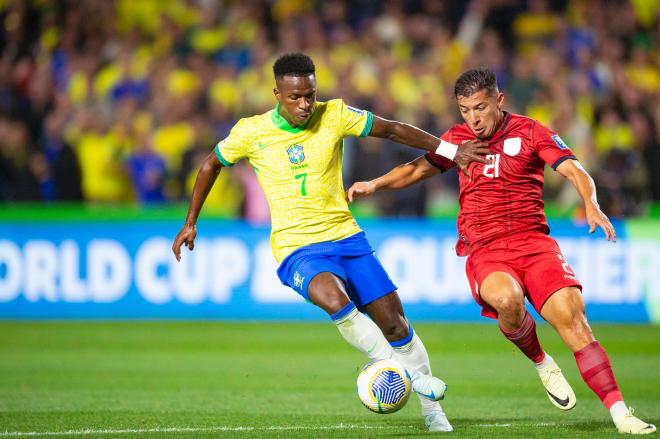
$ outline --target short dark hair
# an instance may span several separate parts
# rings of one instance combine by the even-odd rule
[[[303,53],[288,53],[281,56],[276,60],[273,66],[274,75],[276,78],[286,76],[284,75],[295,76],[307,76],[315,73],[315,67],[311,58]]]
[[[456,99],[460,96],[468,97],[484,89],[488,90],[489,95],[495,94],[499,92],[496,77],[493,71],[485,67],[480,67],[468,70],[461,74],[455,83],[454,90],[454,95]]]

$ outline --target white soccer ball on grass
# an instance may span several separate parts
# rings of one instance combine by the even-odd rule
[[[407,402],[411,392],[411,380],[409,374],[399,362],[392,359],[373,361],[364,366],[360,372],[357,379],[357,393],[362,403],[370,410],[376,413],[382,414],[386,414],[395,412],[402,408]]]

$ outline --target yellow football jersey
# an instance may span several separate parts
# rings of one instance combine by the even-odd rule
[[[271,245],[275,259],[279,262],[298,248],[314,243],[339,240],[360,232],[345,200],[341,169],[344,136],[367,136],[371,130],[373,117],[370,112],[356,109],[347,105],[340,99],[315,103],[313,112],[305,125],[293,128],[278,113],[278,107],[263,114],[239,120],[227,137],[216,145],[215,152],[223,166],[231,166],[241,159],[247,158],[254,168],[269,204],[271,215]]]

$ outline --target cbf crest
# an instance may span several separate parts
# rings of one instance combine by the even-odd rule
[[[303,146],[301,145],[295,144],[290,146],[287,150],[290,162],[296,165],[301,164],[305,159],[305,155],[303,151]]]

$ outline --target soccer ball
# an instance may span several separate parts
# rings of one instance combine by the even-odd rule
[[[376,413],[382,414],[386,414],[395,412],[402,408],[407,402],[411,392],[411,381],[410,376],[403,366],[397,361],[389,359],[372,362],[364,366],[360,372],[357,379],[357,393],[362,403],[370,410]]]

